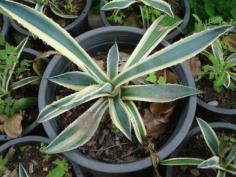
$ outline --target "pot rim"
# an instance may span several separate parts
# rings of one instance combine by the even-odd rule
[[[1,34],[2,34],[5,39],[9,28],[9,21],[8,17],[4,16],[6,15],[1,15],[3,19],[3,25],[1,30]]]
[[[120,164],[111,164],[93,159],[87,157],[81,153],[75,151],[65,152],[66,156],[75,162],[87,168],[94,169],[92,170],[108,173],[125,173],[137,171],[150,167],[152,165],[150,156],[137,161],[128,163]],[[185,120],[181,126],[178,130],[178,132],[173,139],[169,139],[165,145],[159,153],[159,158],[163,159],[168,156],[171,152],[175,150],[175,149],[184,138],[187,134],[191,126],[194,116],[196,108],[197,96],[190,96],[186,102],[186,109]],[[108,33],[121,33],[119,32],[128,33],[132,33],[141,37],[143,30],[136,28],[132,27],[116,26],[111,26],[109,27],[104,27],[93,30],[83,34],[76,38],[79,41],[86,41],[87,38],[92,38],[98,36],[104,36]],[[45,99],[46,95],[47,79],[53,69],[57,64],[58,60],[61,56],[55,56],[55,58],[51,61],[46,70],[40,85],[39,97],[39,111],[47,104]],[[194,81],[191,76],[189,67],[185,64],[180,64],[183,73],[185,73],[186,81],[190,86],[195,87]],[[50,138],[51,139],[55,138],[57,134],[55,130],[53,129],[53,125],[49,122],[43,122],[44,128]]]
[[[228,116],[232,115],[236,115],[236,109],[232,109],[220,107],[218,107],[210,105],[204,101],[200,98],[198,96],[197,100],[197,104],[201,107],[211,112],[223,115],[228,115]]]

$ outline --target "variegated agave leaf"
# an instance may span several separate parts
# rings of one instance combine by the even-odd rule
[[[20,163],[19,165],[19,169],[18,173],[19,177],[29,177],[23,165]]]

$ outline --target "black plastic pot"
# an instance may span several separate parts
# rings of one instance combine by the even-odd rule
[[[7,35],[8,30],[9,26],[9,20],[6,16],[0,15],[0,19],[1,17],[3,21],[3,25],[1,29],[0,28],[0,32],[5,39],[7,39],[6,35]]]
[[[139,41],[142,36],[142,30],[137,28],[127,27],[114,26],[112,27],[105,27],[96,29],[86,33],[76,38],[79,43],[90,55],[94,55],[97,51],[107,51],[113,45],[115,41],[118,43],[120,50],[124,49],[133,48],[137,45]],[[75,162],[80,165],[93,170],[106,173],[125,173],[138,171],[152,166],[150,157],[147,157],[141,160],[135,162],[122,164],[111,164],[95,160],[87,157],[81,153],[76,150],[70,152],[64,153],[67,157]],[[159,157],[163,159],[170,155],[181,142],[189,131],[191,125],[194,118],[196,106],[196,96],[193,96],[186,99],[182,108],[179,119],[170,137],[158,152]],[[41,110],[47,105],[51,103],[55,98],[55,93],[56,85],[48,81],[49,77],[57,75],[63,73],[70,64],[68,60],[61,56],[55,56],[49,64],[45,72],[42,80],[40,85],[39,98],[39,109]],[[181,64],[173,67],[173,71],[176,73],[182,84],[190,86],[195,87],[194,81],[190,72],[190,70],[185,64]],[[43,124],[45,130],[48,135],[51,139],[55,138],[59,134],[59,129],[55,120],[53,120]]]
[[[236,118],[236,109],[231,109],[219,107],[213,106],[207,103],[200,98],[198,97],[197,101],[198,109],[197,114],[198,116],[203,118],[207,120],[216,121],[218,119],[226,120],[235,122]]]
[[[88,27],[88,14],[92,4],[92,0],[86,0],[86,3],[83,10],[82,10],[77,18],[71,23],[64,28],[66,30],[74,36],[78,36],[77,35],[82,33],[86,31]],[[32,34],[29,31],[23,28],[17,22],[12,19],[10,21],[12,27],[17,31],[22,34],[26,36],[30,36]]]
[[[210,123],[211,127],[215,130],[221,130],[233,132],[236,132],[236,125],[228,123],[216,122],[212,123]],[[200,128],[198,127],[195,128],[189,132],[188,136],[186,138],[181,144],[178,148],[171,156],[171,158],[178,157],[178,152],[179,150],[184,148],[185,144],[187,144],[187,143],[192,137],[198,135],[196,134],[201,134]],[[166,177],[174,177],[173,175],[173,171],[174,167],[168,166],[166,169]]]
[[[182,5],[184,9],[183,16],[183,20],[182,24],[177,28],[179,29],[176,29],[166,36],[165,40],[170,41],[181,34],[183,30],[188,24],[190,17],[191,12],[190,11],[190,5],[188,0],[180,0]],[[100,10],[100,14],[102,22],[105,26],[111,26],[111,24],[108,20],[106,16],[106,15],[105,11]],[[104,0],[101,0],[100,6],[101,8],[104,4]]]
[[[22,146],[32,144],[40,143],[44,143],[48,144],[50,141],[49,139],[44,137],[38,136],[26,136],[24,137],[18,138],[7,142],[4,144],[0,146],[0,154],[3,155],[6,153],[7,153],[8,149],[12,147],[12,146],[16,147],[17,146]],[[79,166],[74,163],[70,161],[71,166],[72,166],[75,177],[83,177],[83,175],[79,167]]]
[[[32,59],[36,58],[36,57],[39,53],[39,52],[32,49],[26,48],[23,50],[22,56],[21,54],[22,58]],[[28,135],[30,133],[39,125],[37,122],[34,122],[32,123],[23,129],[23,131],[21,135],[22,136]],[[13,138],[11,138],[6,135],[0,135],[0,142],[3,141],[11,140]],[[36,121],[36,118],[35,119]]]

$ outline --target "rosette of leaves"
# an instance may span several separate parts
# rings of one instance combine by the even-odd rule
[[[33,97],[26,97],[18,99],[14,99],[11,95],[12,92],[27,85],[39,80],[39,76],[33,76],[27,77],[15,82],[13,80],[13,75],[17,68],[17,64],[19,63],[19,59],[24,48],[29,38],[24,39],[16,48],[5,42],[4,43],[4,48],[0,52],[0,131],[5,132],[8,136],[13,138],[19,136],[22,131],[21,122],[23,118],[22,114],[20,112],[37,103],[37,99]]]
[[[119,11],[123,9],[129,8],[130,6],[134,4],[138,4],[139,10],[140,8],[140,13],[142,18],[143,26],[144,28],[148,28],[150,25],[150,23],[154,21],[157,17],[161,16],[161,12],[173,17],[174,16],[174,12],[173,14],[170,4],[163,0],[111,0],[104,5],[101,10],[106,11],[110,11],[114,10],[114,12],[111,17],[115,22],[122,23],[122,17],[124,15],[119,14]]]
[[[179,157],[177,158],[168,159],[161,162],[162,165],[173,166],[196,166],[201,169],[214,169],[218,171],[217,176],[218,177],[225,177],[227,173],[230,174],[236,175],[236,166],[234,163],[234,161],[236,157],[236,144],[231,143],[227,143],[227,141],[223,138],[219,139],[214,131],[207,122],[206,122],[198,117],[197,121],[206,144],[213,156],[206,160],[198,158]]]
[[[236,83],[236,74],[233,69],[236,65],[236,53],[231,54],[230,56],[226,57],[220,41],[216,40],[211,46],[212,50],[212,53],[207,50],[201,53],[208,59],[209,63],[203,66],[198,74],[198,80],[206,76],[211,80],[213,81],[213,87],[216,92],[221,92],[222,88],[224,87],[227,89],[235,90],[236,88],[235,81]]]
[[[77,14],[77,9],[76,9],[74,5],[73,7],[72,0],[66,0],[64,4],[64,7],[67,12],[71,14],[65,14],[61,8],[59,7],[55,1],[56,0],[22,0],[24,1],[31,4],[35,5],[35,9],[43,13],[46,7],[50,8],[51,11],[57,16],[61,18],[70,19],[74,19],[78,17]]]
[[[76,91],[76,92],[52,103],[44,108],[40,113],[38,117],[38,122],[43,122],[48,121],[67,111],[91,100],[96,99],[96,102],[86,111],[65,129],[49,144],[45,150],[48,153],[54,153],[63,152],[75,149],[89,141],[96,131],[105,112],[109,111],[113,124],[130,140],[132,127],[140,143],[146,135],[146,130],[141,116],[134,102],[139,101],[165,103],[189,96],[199,94],[198,90],[183,85],[173,84],[167,84],[155,85],[151,84],[143,85],[129,85],[129,82],[140,77],[175,65],[183,62],[199,53],[219,37],[231,29],[231,26],[225,26],[217,27],[200,32],[179,41],[157,52],[151,53],[170,31],[177,27],[182,22],[176,17],[162,16],[154,22],[144,35],[131,55],[120,73],[118,73],[119,54],[118,49],[118,45],[115,43],[108,52],[107,61],[107,73],[97,66],[93,59],[88,54],[66,31],[46,16],[30,8],[8,0],[0,2],[0,8],[7,14],[41,39],[61,53],[80,68],[83,71],[68,72],[48,79],[53,82],[65,87]]]

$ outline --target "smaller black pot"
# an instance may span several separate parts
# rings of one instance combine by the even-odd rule
[[[84,32],[88,29],[88,14],[92,4],[92,0],[86,0],[86,2],[84,8],[80,13],[78,17],[71,23],[64,28],[64,29],[70,33],[74,36],[76,36]],[[17,31],[22,34],[26,36],[31,36],[32,34],[27,30],[23,28],[17,22],[12,19],[10,21],[11,26]]]
[[[197,114],[198,116],[203,118],[207,120],[213,121],[220,120],[218,119],[226,120],[234,122],[236,122],[236,109],[230,109],[219,107],[213,106],[207,103],[200,98],[198,96],[197,103]]]
[[[23,137],[19,138],[9,141],[1,146],[0,147],[0,154],[2,155],[6,153],[8,149],[12,147],[13,146],[19,146],[31,144],[42,143],[46,143],[46,144],[50,143],[50,140],[47,138],[39,136],[25,136],[27,137]],[[75,177],[83,177],[83,175],[78,165],[77,165],[70,161],[71,166],[72,166]]]
[[[236,109],[232,109],[220,107],[213,106],[204,101],[200,98],[198,96],[197,103],[197,116],[201,117],[207,120],[209,120],[213,122],[220,120],[225,120],[230,121],[236,123]],[[236,28],[235,28],[230,32],[236,34]]]
[[[171,158],[178,157],[178,152],[179,150],[184,148],[185,144],[187,144],[188,141],[194,136],[201,133],[201,132],[199,127],[198,127],[194,128],[194,129],[190,131],[186,138],[181,144],[178,148],[173,154],[172,156],[171,154]],[[216,122],[212,123],[210,123],[210,126],[215,130],[220,130],[231,131],[236,132],[236,125],[228,123]],[[166,177],[174,177],[173,174],[173,170],[174,168],[170,166],[169,165],[166,169]]]
[[[183,17],[183,21],[181,25],[180,25],[178,29],[176,29],[170,33],[168,34],[164,40],[170,41],[178,36],[182,33],[183,29],[185,29],[188,24],[190,17],[191,11],[190,13],[191,9],[190,11],[190,5],[188,0],[181,0],[182,7],[184,8]],[[104,0],[101,0],[100,3],[100,15],[102,22],[105,26],[112,26],[108,20],[106,16],[106,15],[105,11],[102,11],[101,8],[105,3],[104,4]]]
[[[39,52],[32,49],[26,48],[23,50],[22,57],[25,58],[32,59],[36,58],[37,55],[39,55]],[[39,124],[36,122],[34,122],[32,123],[23,129],[23,131],[21,135],[22,136],[24,136],[32,132]],[[14,139],[6,135],[0,135],[0,142],[3,141],[7,141],[12,139]]]
[[[3,19],[3,23],[2,28],[0,32],[4,38],[5,39],[7,39],[7,34],[9,27],[9,20],[6,16],[0,15],[0,19],[1,17]]]

